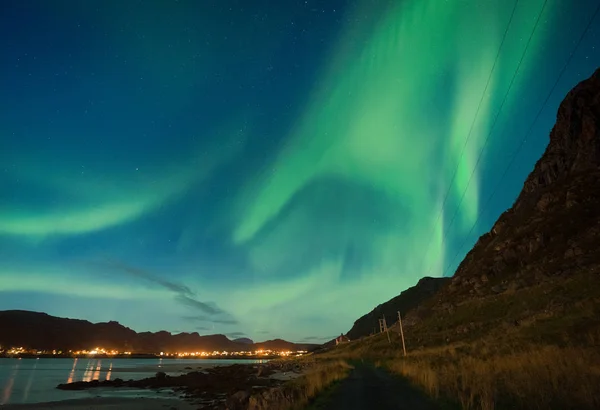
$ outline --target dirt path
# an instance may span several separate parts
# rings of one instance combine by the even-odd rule
[[[441,408],[421,392],[410,385],[407,381],[391,375],[384,370],[363,364],[356,364],[349,377],[341,382],[329,396],[318,402],[314,408],[330,410],[369,410],[373,409],[382,410],[436,410]]]

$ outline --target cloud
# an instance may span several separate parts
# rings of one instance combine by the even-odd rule
[[[309,336],[319,336],[319,330],[323,330],[322,335],[334,337],[349,330],[356,319],[383,301],[390,299],[416,282],[407,275],[398,275],[398,271],[410,271],[413,267],[408,263],[396,268],[392,265],[375,269],[367,275],[340,280],[340,273],[344,265],[341,260],[337,263],[329,263],[313,270],[302,277],[285,278],[281,280],[275,280],[271,277],[257,281],[241,289],[232,289],[227,293],[223,293],[220,302],[239,313],[236,317],[247,326],[242,329],[272,329],[271,334],[276,337],[286,335],[287,340],[297,340]],[[253,299],[243,299],[246,294],[253,294]],[[290,326],[290,318],[294,318],[294,326]],[[401,243],[395,250],[403,248]],[[314,302],[306,303],[307,299]],[[321,321],[314,320],[321,317]]]
[[[305,342],[321,342],[328,341],[334,339],[335,339],[336,336],[327,336],[323,337],[317,336],[310,336],[300,339],[300,341]]]
[[[217,315],[225,313],[225,312],[212,303],[208,303],[200,301],[192,297],[188,296],[184,294],[180,294],[176,296],[177,301],[184,305],[210,315]]]
[[[242,332],[230,332],[232,333],[227,333],[226,336],[228,336],[230,338],[241,338],[246,336],[246,333]]]
[[[175,294],[175,300],[187,307],[201,312],[205,315],[209,316],[195,316],[197,318],[203,318],[214,323],[233,324],[238,323],[231,315],[219,307],[213,302],[205,302],[197,299],[196,294],[187,286],[181,283],[171,280],[167,280],[145,270],[127,265],[121,262],[109,260],[98,264],[100,265],[118,270],[135,277],[143,279],[146,281],[159,286]],[[210,316],[222,316],[221,318],[208,317]]]
[[[198,315],[196,316],[182,316],[182,320],[183,319],[187,321],[198,322],[209,322],[219,324],[234,325],[239,323],[237,320],[231,317],[223,318],[215,318],[202,315]]]
[[[106,261],[106,266],[121,270],[129,274],[146,280],[178,294],[184,296],[193,297],[194,293],[190,288],[182,284],[162,278],[144,270],[139,268],[133,267],[117,261]]]

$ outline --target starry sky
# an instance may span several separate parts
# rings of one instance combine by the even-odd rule
[[[4,0],[0,10],[0,309],[40,310],[50,314],[99,321],[116,320],[138,331],[222,333],[232,337],[319,342],[349,330],[354,320],[426,276],[450,276],[466,252],[512,202],[546,145],[558,105],[568,90],[600,66],[600,18],[594,20],[578,48],[573,50],[598,5],[598,0],[356,0],[282,0],[130,1]]]

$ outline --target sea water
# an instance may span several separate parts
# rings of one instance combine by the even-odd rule
[[[170,394],[166,389],[163,393],[150,390],[97,388],[78,391],[67,391],[55,389],[58,384],[80,381],[103,380],[111,380],[118,378],[125,380],[149,377],[162,370],[172,375],[181,374],[181,367],[189,367],[193,369],[218,365],[227,365],[237,363],[260,363],[260,360],[208,359],[157,359],[63,358],[0,358],[0,406],[6,404],[33,403],[102,396],[137,397],[162,397]]]

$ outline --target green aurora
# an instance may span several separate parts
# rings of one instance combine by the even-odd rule
[[[84,6],[70,10],[48,5],[43,11],[49,15],[69,14],[29,32],[19,31],[20,50],[6,51],[13,63],[13,101],[3,98],[7,121],[2,125],[1,182],[9,193],[0,201],[0,309],[20,308],[94,320],[117,320],[137,330],[201,331],[318,341],[349,329],[353,320],[427,276],[442,276],[463,238],[472,243],[512,201],[545,144],[561,94],[554,97],[523,157],[490,210],[481,207],[564,61],[587,18],[587,6],[576,9],[561,1],[520,0],[503,41],[515,2],[495,0],[409,0],[393,2],[336,1],[325,9],[301,3],[244,10],[231,7],[214,8],[184,1],[176,9],[157,4],[145,10],[127,9],[113,19],[119,3],[109,1],[94,14]],[[568,71],[561,91],[567,90],[600,62],[592,41]],[[31,42],[50,35],[56,44],[65,40],[63,57],[54,57],[59,50]],[[66,21],[80,21],[85,33],[67,32]],[[522,56],[522,64],[504,104],[503,100]],[[75,67],[62,79],[63,59]],[[473,236],[466,237],[484,210],[490,214],[478,222]],[[523,57],[541,9],[540,22]],[[196,313],[201,326],[186,320]],[[206,23],[206,28],[194,28],[198,20]],[[182,295],[194,300],[182,305]],[[559,31],[573,33],[559,39]]]

